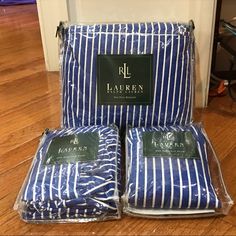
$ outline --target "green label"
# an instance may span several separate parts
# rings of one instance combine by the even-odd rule
[[[192,158],[199,159],[199,155],[197,147],[197,144],[191,132],[190,131],[176,132],[177,131],[170,132],[166,132],[159,131],[155,132],[145,132],[142,134],[143,138],[143,155],[147,157],[159,156],[164,157],[188,158]]]
[[[44,164],[47,165],[53,164],[74,163],[80,161],[89,161],[96,160],[98,151],[99,140],[99,136],[98,133],[83,133],[65,136],[61,137],[54,137],[49,145],[45,160],[44,159]]]
[[[148,54],[146,55],[98,55],[97,60],[97,80],[98,104],[101,105],[151,105],[153,101],[153,56]]]

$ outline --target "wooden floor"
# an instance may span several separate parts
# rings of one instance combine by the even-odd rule
[[[101,223],[75,224],[59,224],[41,225],[27,224],[21,221],[17,213],[13,209],[13,205],[19,190],[27,172],[36,149],[40,135],[46,127],[58,127],[60,123],[59,73],[47,73],[45,69],[36,8],[33,4],[28,6],[0,7],[0,235],[7,235],[108,235],[232,235],[236,235],[236,208],[234,207],[228,216],[215,218],[176,220],[153,220],[127,217],[123,216],[121,220]],[[226,97],[212,99],[208,108],[204,110],[201,117],[202,121],[219,157],[225,181],[232,198],[236,200],[236,104]]]

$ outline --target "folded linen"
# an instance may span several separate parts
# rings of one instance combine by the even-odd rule
[[[29,172],[18,198],[16,205],[22,217],[25,221],[33,221],[37,222],[48,221],[90,221],[120,218],[119,202],[120,182],[120,145],[118,129],[114,127],[95,126],[77,128],[47,131],[43,136]]]
[[[197,123],[184,126],[170,126],[155,128],[133,128],[128,130],[126,140],[126,147],[127,151],[126,162],[127,177],[126,184],[126,190],[123,199],[125,205],[124,212],[142,215],[164,215],[212,213],[217,209],[221,208],[221,203],[217,195],[212,182],[208,162],[208,153],[207,149],[209,144],[205,137],[202,129]]]
[[[67,25],[61,26],[61,66],[62,88],[62,126],[67,127],[74,127],[88,125],[102,125],[115,124],[120,128],[146,126],[144,127],[171,124],[187,124],[192,120],[193,100],[193,70],[194,41],[192,24],[168,23],[157,23],[98,24],[90,25]]]

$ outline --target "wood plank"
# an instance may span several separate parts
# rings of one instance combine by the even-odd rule
[[[13,68],[8,68],[4,70],[1,70],[1,76],[0,85],[8,83],[12,83],[13,81],[21,79],[25,77],[28,77],[34,73],[38,73],[46,69],[43,63],[43,57],[39,59],[35,59],[31,61],[31,66],[29,69],[28,64],[28,63],[23,62]]]
[[[0,153],[3,155],[7,152],[14,150],[18,147],[22,146],[23,145],[27,142],[35,138],[40,136],[45,128],[46,124],[48,128],[54,128],[60,126],[58,125],[59,123],[58,112],[55,112],[55,113],[45,117],[44,119],[30,123],[26,126],[15,130],[6,134],[7,135],[2,135],[1,139],[0,140]],[[0,158],[0,160],[5,158]]]
[[[60,114],[59,111],[59,101],[58,97],[53,94],[48,94],[44,96],[36,98],[25,104],[20,107],[18,107],[11,112],[7,112],[6,114],[0,115],[1,120],[0,121],[2,135],[5,135],[13,131],[18,128],[19,128],[19,123],[16,122],[21,122],[21,127],[25,127],[29,125],[29,123],[34,123],[40,120],[41,120],[47,115],[55,109],[58,110],[58,115]],[[14,115],[14,121],[11,119]],[[55,105],[54,106],[51,104],[55,103]]]
[[[236,199],[236,187],[235,189],[236,183],[236,171],[231,171],[229,170],[234,170],[236,167],[235,157],[236,151],[236,147],[226,156],[228,157],[224,159],[221,164],[225,183],[232,198],[235,199]],[[235,222],[236,216],[236,207],[235,204],[229,215],[225,217],[224,216],[224,221],[236,226],[236,220]]]
[[[215,219],[203,232],[202,235],[224,235],[228,232],[230,231],[235,233],[234,234],[236,233],[236,227],[231,225],[232,224],[226,223],[223,221],[219,219]]]

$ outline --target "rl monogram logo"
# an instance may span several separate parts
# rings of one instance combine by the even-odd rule
[[[70,140],[70,143],[76,145],[80,144],[79,143],[78,137],[73,138],[75,139]]]
[[[119,75],[123,75],[123,77],[124,79],[131,78],[131,73],[129,73],[129,66],[128,68],[127,63],[123,63],[123,66],[120,66],[119,69]]]
[[[167,140],[170,141],[174,141],[175,137],[174,139],[174,134],[171,132],[167,132],[165,136],[163,137]]]

